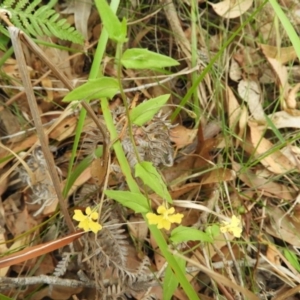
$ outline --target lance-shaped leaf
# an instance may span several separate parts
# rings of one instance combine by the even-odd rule
[[[141,126],[152,119],[153,117],[161,108],[168,100],[170,96],[170,94],[165,94],[167,95],[162,95],[152,99],[150,99],[142,103],[136,107],[130,112],[130,116],[132,123],[137,124],[135,125]]]
[[[133,48],[131,49],[127,49],[123,54],[121,60],[122,65],[127,68],[136,69],[154,69],[175,66],[180,64],[177,61],[170,57],[144,49],[137,48]]]
[[[151,188],[155,193],[164,199],[165,199],[170,203],[172,203],[172,199],[164,182],[161,176],[157,171],[155,167],[149,162],[144,161],[135,165],[135,176],[141,178],[144,184]]]
[[[146,197],[141,194],[127,191],[116,191],[108,190],[104,192],[107,196],[115,200],[125,206],[133,210],[137,213],[144,213],[149,212],[149,205],[147,200]]]
[[[119,43],[123,43],[127,41],[126,34],[127,36],[127,24],[126,19],[123,19],[122,24],[119,20],[108,4],[106,0],[96,0],[95,3],[98,9],[103,25],[107,32],[109,37]]]
[[[189,241],[196,241],[209,242],[213,242],[213,241],[212,237],[208,234],[204,232],[197,229],[183,226],[178,226],[172,231],[171,235],[170,240],[176,243],[179,243]]]
[[[76,100],[90,100],[107,97],[107,98],[111,98],[117,93],[119,89],[119,85],[117,80],[113,78],[107,77],[100,77],[102,78],[93,79],[89,80],[89,81],[70,92],[65,98],[64,96],[63,102],[68,102]]]

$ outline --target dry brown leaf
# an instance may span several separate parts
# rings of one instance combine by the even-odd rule
[[[268,61],[272,67],[273,71],[278,79],[280,84],[280,86],[282,89],[282,94],[285,100],[287,99],[290,88],[290,86],[288,82],[288,72],[286,67],[278,60],[274,58],[268,56],[269,52],[263,46],[261,49]]]
[[[235,171],[227,169],[221,168],[217,168],[219,169],[215,169],[204,175],[204,176],[201,181],[201,184],[210,184],[214,183],[225,182],[235,180],[236,176],[236,175]]]
[[[239,65],[236,61],[237,60],[231,59],[231,62],[229,70],[229,75],[230,79],[236,82],[237,82],[242,79],[242,73],[241,69]]]
[[[210,3],[214,10],[218,15],[229,19],[236,18],[240,16],[246,12],[252,5],[253,4],[253,0],[225,0],[214,4]]]
[[[73,185],[70,189],[68,193],[68,196],[71,196],[75,191],[75,190],[86,182],[91,178],[91,171],[90,167],[88,167],[79,175]],[[63,185],[64,187],[66,183],[66,179],[63,183]]]
[[[244,138],[244,134],[247,126],[247,122],[249,117],[248,112],[245,106],[241,107],[236,98],[234,94],[229,86],[226,86],[226,101],[227,111],[229,118],[229,125],[231,130],[235,131],[240,139],[236,139],[235,144],[236,148]]]
[[[49,137],[58,141],[61,141],[65,139],[73,134],[75,130],[77,125],[77,121],[78,121],[76,117],[69,117],[60,122],[60,123],[49,135]]]
[[[263,44],[259,44],[258,42],[258,45],[262,50],[265,56],[271,58],[273,58],[277,60],[282,64],[285,64],[289,62],[293,62],[297,57],[296,51],[295,50],[293,46],[288,47],[284,47],[280,48],[274,46]]]
[[[288,243],[296,247],[300,248],[300,223],[292,218],[288,215],[287,216],[285,211],[278,207],[267,206],[266,209],[271,223],[265,223],[264,229],[265,229],[267,233]]]
[[[26,149],[30,148],[33,144],[37,142],[37,136],[35,135],[31,135],[24,140],[15,144],[10,148],[12,151],[13,152],[18,153],[23,150]],[[7,151],[0,147],[0,160],[6,157],[11,156],[11,153]],[[2,163],[0,163],[0,168],[1,168],[7,164],[10,160],[14,158],[14,157],[9,158],[11,159],[6,160]],[[3,174],[1,174],[0,178],[0,182],[1,182],[1,178]]]
[[[102,184],[104,181],[106,174],[106,167],[105,163],[104,163],[102,158],[95,158],[92,163],[90,169],[91,167],[91,175],[96,181],[98,185],[102,185]]]
[[[46,274],[51,274],[54,272],[55,268],[54,260],[53,259],[52,255],[48,254],[45,254],[43,258],[39,263],[38,268],[37,268],[35,273],[33,274],[36,276]]]
[[[296,146],[288,145],[288,146],[281,149],[281,152],[290,160],[292,164],[296,166],[300,166],[300,148]]]
[[[254,119],[261,122],[265,121],[265,117],[263,108],[261,103],[262,95],[261,90],[259,85],[256,81],[246,80],[241,80],[238,85],[238,92],[241,98],[246,102],[247,102],[251,115]]]
[[[81,292],[83,288],[81,287],[74,287],[62,286],[52,285],[44,288],[34,293],[34,300],[41,300],[47,298],[47,297],[53,300],[69,300],[73,296],[80,293]]]
[[[298,83],[292,88],[291,89],[289,92],[286,100],[287,108],[292,109],[296,109],[297,105],[297,94],[300,89],[300,83]]]
[[[92,5],[92,1],[90,0],[80,1],[72,0],[71,2],[70,0],[68,7],[64,10],[60,12],[63,14],[74,14],[74,21],[76,29],[81,33],[86,41],[90,40],[89,39],[88,30],[88,21],[91,11]]]
[[[281,265],[280,258],[278,254],[278,251],[274,244],[269,243],[267,249],[266,256],[268,259],[269,260],[275,265]]]
[[[194,164],[195,158],[194,156],[186,156],[177,163],[172,166],[173,167],[165,168],[162,172],[162,173],[166,182],[168,182],[172,190],[184,184],[186,178],[192,173],[192,169]]]
[[[178,149],[182,148],[192,143],[194,140],[197,134],[198,129],[189,129],[183,126],[179,125],[170,130],[170,137],[171,141],[175,143]]]
[[[202,185],[199,183],[187,183],[180,187],[174,187],[170,192],[170,196],[171,194],[172,199],[178,199],[183,195],[195,189],[200,187]]]
[[[166,266],[166,260],[162,254],[160,249],[159,249],[158,245],[152,235],[151,233],[150,240],[150,244],[152,248],[154,251],[154,258],[156,267],[158,271],[162,268]]]
[[[3,219],[2,220],[1,216],[5,215],[3,213],[3,209],[2,204],[1,197],[7,189],[9,180],[9,176],[5,176],[5,173],[3,169],[3,178],[0,177],[0,223],[0,227],[4,225],[3,223],[2,225]]]
[[[142,242],[146,239],[148,232],[148,227],[143,218],[141,215],[136,215],[138,216],[131,216],[127,222],[128,227],[131,235],[137,239],[137,240]]]
[[[273,244],[269,242],[267,242],[268,248],[267,247],[266,257],[276,266],[282,266],[282,261],[293,274],[294,275],[291,274],[298,284],[300,281],[300,274],[277,248],[276,245]],[[280,271],[280,268],[279,270],[275,270],[283,276],[287,276],[284,273]]]
[[[16,236],[21,234],[31,229],[37,225],[38,223],[28,212],[26,204],[23,210],[20,210],[18,207],[23,205],[20,195],[16,194],[14,195],[16,196],[12,195],[4,201],[3,205],[6,215],[5,214],[6,225],[8,229],[13,236]]]
[[[227,111],[229,118],[229,125],[230,129],[235,131],[235,127],[236,128],[240,118],[241,114],[241,108],[233,92],[229,86],[226,86],[226,97],[227,107]]]
[[[265,68],[262,69],[262,64],[257,63],[262,61],[262,59],[261,55],[257,50],[257,49],[250,46],[242,46],[240,49],[233,54],[233,59],[238,63],[243,74],[243,78],[246,78],[256,80],[258,79],[262,72],[265,72]]]
[[[283,199],[287,201],[291,201],[295,198],[296,192],[284,185],[271,181],[269,177],[267,178],[261,177],[247,169],[247,170],[243,168],[243,172],[240,172],[242,166],[236,162],[232,161],[233,169],[237,172],[239,180],[241,180],[253,190],[258,190],[261,195],[265,196],[279,199]]]
[[[42,87],[44,87],[46,91],[47,95],[46,99],[45,97],[44,100],[47,102],[52,102],[54,98],[54,95],[53,90],[51,90],[53,87],[52,82],[48,77],[44,78],[43,78],[41,82]],[[51,88],[50,91],[49,88],[50,88]]]
[[[300,111],[298,110],[291,110],[287,111],[278,111],[271,115],[269,115],[269,117],[272,121],[274,125],[277,129],[284,128],[300,128]]]
[[[21,127],[20,128],[18,117],[12,113],[10,109],[3,107],[3,108],[0,112],[0,126],[1,128],[0,133],[0,137],[13,134],[19,132]],[[8,139],[4,140],[4,143],[13,143],[18,142],[24,139],[25,135],[20,135],[18,136],[12,137]]]
[[[276,174],[283,174],[290,171],[294,169],[295,167],[285,155],[279,150],[274,149],[274,144],[273,144],[265,138],[263,136],[264,132],[260,130],[256,124],[252,122],[248,122],[250,129],[250,140],[252,144],[255,149],[255,157],[264,157],[260,161],[268,170]]]
[[[2,254],[6,253],[8,249],[5,242],[6,242],[5,236],[5,232],[4,228],[0,227],[0,254],[2,257]],[[6,275],[8,271],[9,267],[4,267],[6,268],[1,268],[0,271],[0,277],[2,277],[6,276]]]
[[[220,143],[220,138],[218,137],[216,138],[212,138],[205,140],[201,143],[200,147],[198,154],[196,151],[194,154],[195,159],[196,157],[194,164],[194,169],[202,169],[206,168],[211,167],[212,155],[212,151],[217,148],[217,147]],[[201,176],[201,174],[198,175]]]

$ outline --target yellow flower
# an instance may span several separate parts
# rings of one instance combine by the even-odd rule
[[[157,228],[160,229],[165,228],[163,229],[169,230],[171,226],[171,223],[176,223],[180,224],[182,220],[183,216],[183,214],[174,214],[175,210],[173,207],[169,209],[168,209],[163,205],[162,205],[158,207],[157,211],[158,215],[153,213],[147,213],[146,216],[150,225],[157,225]]]
[[[81,210],[74,210],[75,213],[73,217],[74,220],[79,221],[78,227],[83,229],[84,231],[88,231],[90,230],[96,234],[96,233],[102,229],[102,227],[97,221],[98,217],[98,213],[96,212],[92,212],[91,208],[89,207],[87,207],[85,211],[86,215],[83,214]]]
[[[233,215],[230,221],[229,222],[225,221],[221,222],[223,223],[220,227],[220,231],[223,233],[228,232],[232,234],[234,236],[239,238],[241,235],[243,229],[242,228],[241,219]]]

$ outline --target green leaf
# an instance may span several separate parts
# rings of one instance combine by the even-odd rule
[[[168,264],[166,269],[164,278],[163,283],[163,299],[167,299],[165,300],[171,299],[177,287],[179,282],[170,265]],[[184,274],[185,272],[185,264],[186,264],[185,260],[175,256],[174,258],[175,258],[178,264],[178,265]]]
[[[84,158],[76,167],[72,172],[69,179],[66,184],[63,191],[63,196],[66,197],[67,197],[69,191],[77,179],[84,171],[87,167],[91,165],[96,156],[98,158],[102,156],[103,152],[103,147],[101,146],[94,151],[94,153]]]
[[[164,182],[161,176],[151,162],[149,162],[143,161],[145,162],[137,163],[135,166],[135,175],[136,177],[140,177],[145,185],[149,186],[155,193],[165,199],[170,203],[172,203],[172,199]]]
[[[107,196],[115,200],[125,206],[133,210],[137,213],[145,213],[149,212],[149,205],[146,197],[139,193],[135,193],[127,191],[117,191],[107,190],[106,192],[105,190],[106,197]]]
[[[119,85],[117,80],[113,78],[107,77],[103,77],[95,79],[90,79],[89,81],[75,89],[69,93],[67,95],[63,100],[63,102],[68,102],[76,100],[84,100],[82,99],[90,100],[105,97],[111,98],[117,93],[119,89]]]
[[[4,51],[5,53],[7,50],[7,48],[6,48],[10,40],[7,36],[0,34],[0,50]]]
[[[298,258],[295,253],[286,248],[283,249],[284,255],[285,257],[298,272],[300,272],[300,266]]]
[[[220,232],[220,228],[219,225],[215,224],[211,225],[213,226],[208,226],[205,231],[212,239],[215,239],[218,235],[219,237]]]
[[[0,299],[3,300],[13,300],[13,298],[8,297],[0,293]]]
[[[124,27],[127,28],[127,23],[125,19],[123,19],[122,24],[119,20],[108,4],[106,0],[97,0],[96,3],[97,8],[100,14],[101,19],[110,39],[114,40],[119,43],[123,43],[127,41],[126,34],[127,29],[124,30]]]
[[[137,48],[133,48],[131,49],[127,49],[123,54],[121,60],[122,65],[126,67],[126,68],[139,69],[154,69],[167,67],[179,65],[177,61],[170,57],[144,49]]]
[[[132,122],[133,123],[139,126],[141,126],[153,118],[153,117],[161,108],[168,100],[170,96],[170,94],[165,94],[167,95],[162,95],[152,99],[150,99],[142,103],[133,109],[130,113],[130,118]]]
[[[213,240],[210,235],[204,232],[197,229],[183,226],[178,226],[172,231],[171,235],[170,240],[175,243],[179,243],[189,241],[196,241],[209,242],[213,242]]]

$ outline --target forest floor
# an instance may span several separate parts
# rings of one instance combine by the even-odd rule
[[[0,299],[205,299],[300,299],[300,192],[300,106],[298,102],[300,83],[300,4],[295,0],[183,1],[112,1],[109,12],[102,1],[59,1],[33,2],[32,15],[42,8],[53,9],[78,31],[55,36],[41,36],[31,20],[24,28],[14,20],[14,13],[21,15],[29,6],[25,0],[22,5],[7,0],[2,3],[12,10],[10,38],[2,17],[0,48],[0,248]],[[48,25],[58,21],[53,16]],[[74,43],[78,37],[83,43]]]

